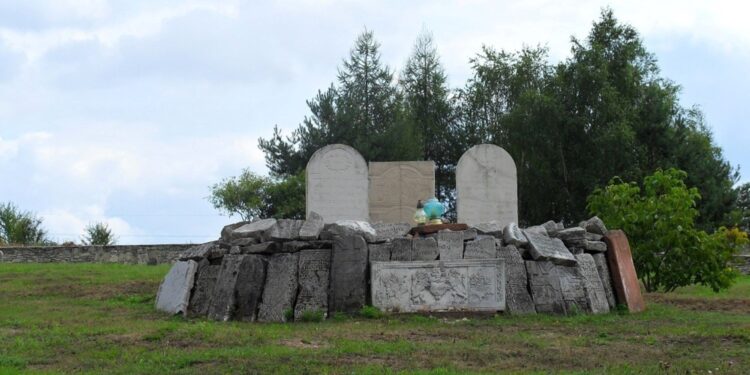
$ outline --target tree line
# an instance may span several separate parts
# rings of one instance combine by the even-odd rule
[[[268,187],[291,178],[300,179],[310,157],[317,149],[331,143],[344,143],[356,148],[367,161],[432,160],[436,163],[436,196],[455,209],[455,166],[462,153],[475,144],[490,143],[503,147],[513,156],[518,168],[519,215],[523,224],[535,224],[551,219],[572,222],[586,216],[586,197],[616,175],[626,181],[640,181],[658,169],[676,168],[687,172],[686,184],[699,190],[697,226],[708,228],[739,223],[747,214],[739,210],[739,189],[733,188],[740,175],[729,163],[715,142],[699,108],[682,106],[678,99],[679,85],[661,75],[655,56],[647,50],[636,29],[617,20],[611,10],[605,8],[585,39],[571,38],[571,56],[561,62],[551,63],[546,47],[527,47],[513,53],[486,46],[470,60],[472,74],[463,87],[451,89],[431,34],[421,34],[399,75],[381,61],[380,46],[371,30],[360,34],[338,70],[337,80],[307,102],[310,112],[289,136],[283,136],[277,126],[270,138],[258,140],[271,176]],[[282,201],[267,199],[289,215],[289,204],[302,208],[296,215],[304,215],[304,183],[292,196],[286,195]],[[216,184],[214,193],[224,185]],[[274,208],[265,214],[275,215]],[[222,208],[220,199],[214,205]]]
[[[6,203],[0,203],[0,246],[54,246],[59,245],[50,238],[46,229],[42,225],[44,220],[31,211],[24,211],[12,203],[8,202]],[[111,228],[105,223],[93,223],[88,225],[84,229],[84,234],[81,238],[82,245],[116,245],[117,239]],[[68,241],[61,244],[64,246],[71,246],[76,244],[72,241]]]

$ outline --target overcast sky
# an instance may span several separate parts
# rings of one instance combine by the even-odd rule
[[[744,2],[698,1],[283,1],[263,5],[255,2],[57,0],[41,1],[0,1],[0,202],[12,202],[41,216],[54,241],[79,240],[86,224],[101,221],[113,227],[121,243],[198,243],[215,239],[223,225],[239,219],[220,216],[207,201],[208,186],[245,168],[267,173],[256,139],[270,135],[274,124],[289,132],[308,113],[305,102],[336,79],[337,68],[362,30],[368,27],[382,44],[383,62],[400,71],[421,29],[431,30],[453,88],[462,86],[470,73],[468,61],[484,44],[509,51],[536,44],[548,45],[553,62],[568,57],[572,35],[583,39],[604,6],[610,6],[619,20],[634,26],[658,60],[663,75],[682,85],[681,103],[686,106],[700,105],[728,161],[741,168],[741,181],[750,181],[750,132],[746,122],[750,115],[750,24]]]

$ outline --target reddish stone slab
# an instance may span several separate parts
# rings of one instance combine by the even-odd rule
[[[641,293],[636,273],[628,240],[624,232],[620,230],[610,230],[604,237],[608,250],[606,254],[609,266],[614,288],[616,292],[618,303],[625,304],[630,312],[640,312],[645,310],[645,303]]]

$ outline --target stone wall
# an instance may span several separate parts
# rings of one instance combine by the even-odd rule
[[[61,262],[77,263],[81,262],[102,263],[145,264],[152,265],[173,263],[181,253],[193,245],[185,244],[168,244],[166,245],[126,245],[104,246],[69,246],[19,247],[0,247],[0,262],[17,263],[38,263]]]
[[[733,260],[734,265],[740,272],[741,273],[745,275],[750,275],[750,254],[746,254],[748,255],[738,255],[734,257],[734,262]]]

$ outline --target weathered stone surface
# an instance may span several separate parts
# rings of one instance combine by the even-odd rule
[[[222,241],[226,242],[230,242],[232,238],[231,237],[231,233],[236,229],[240,227],[250,223],[249,221],[241,221],[241,222],[230,224],[223,227],[221,233],[221,237]]]
[[[474,240],[478,235],[478,233],[476,229],[474,229],[470,228],[470,229],[463,230],[463,232],[464,238],[463,236],[464,241]]]
[[[281,247],[278,243],[274,242],[263,242],[253,245],[240,247],[240,254],[270,254],[275,253],[279,251]]]
[[[230,320],[233,316],[235,312],[235,289],[243,260],[246,255],[235,255],[231,254],[223,257],[219,272],[214,286],[208,311],[208,318],[215,320],[226,321]]]
[[[456,170],[457,208],[458,222],[467,224],[471,226],[481,223],[497,220],[502,227],[511,222],[518,222],[518,210],[516,166],[511,156],[503,149],[495,145],[487,144],[474,146],[465,152],[458,161]]]
[[[503,242],[507,245],[513,245],[519,247],[528,245],[528,241],[522,230],[519,228],[515,222],[513,222],[506,225],[503,231]]]
[[[404,262],[373,262],[371,271],[372,301],[374,306],[384,311],[405,312],[430,311],[497,311],[505,309],[505,269],[503,261],[499,259],[489,260],[464,260]]]
[[[199,262],[193,290],[188,308],[188,314],[191,316],[206,316],[210,305],[214,286],[221,266],[219,265],[211,265],[207,259],[204,259]]]
[[[371,225],[376,232],[376,242],[380,242],[389,241],[395,238],[405,237],[411,228],[411,225],[404,223],[376,223]]]
[[[529,233],[529,232],[543,235],[548,236],[549,236],[548,232],[547,231],[544,227],[540,225],[535,225],[537,226],[533,226],[523,229],[524,234],[525,233]]]
[[[587,295],[587,281],[579,271],[578,266],[574,267],[555,265],[560,282],[566,314],[573,314],[592,311]]]
[[[485,235],[480,235],[475,239],[476,240],[465,242],[464,259],[489,259],[496,258],[497,254],[495,246],[495,238]]]
[[[609,312],[609,305],[607,299],[606,293],[595,262],[593,258],[590,254],[581,254],[576,256],[578,263],[577,267],[580,274],[586,281],[585,287],[586,298],[591,311],[595,314],[605,313]]]
[[[624,232],[620,230],[613,230],[607,232],[604,237],[608,249],[607,254],[608,264],[617,298],[618,303],[625,304],[628,308],[630,312],[639,312],[645,310],[645,303],[641,294],[636,272],[633,262],[628,240]]]
[[[498,221],[492,221],[484,223],[480,223],[473,226],[473,229],[476,229],[479,234],[484,234],[492,236],[499,238],[502,238],[503,232],[503,228]]]
[[[317,150],[310,159],[306,168],[306,211],[308,215],[313,210],[323,217],[324,223],[330,223],[340,220],[369,220],[368,173],[367,164],[363,158],[356,150],[349,146],[340,144],[332,144]]]
[[[216,241],[214,241],[194,246],[188,249],[180,255],[179,260],[194,260],[198,261],[204,258],[215,258],[223,256],[226,252],[226,249],[221,249]]]
[[[331,254],[332,250],[328,249],[323,249],[319,250],[304,250],[299,253],[298,278],[299,284],[299,290],[297,299],[294,310],[294,316],[295,320],[300,319],[305,312],[319,312],[326,316],[328,309],[328,293],[330,276]]]
[[[244,255],[240,266],[235,288],[235,297],[236,311],[233,319],[244,321],[255,321],[257,317],[257,312],[264,287],[266,275],[266,262],[263,256],[257,255]]]
[[[437,241],[439,253],[439,260],[449,260],[462,259],[464,251],[464,233],[460,231],[442,231],[437,234]]]
[[[333,239],[334,236],[362,236],[368,243],[376,242],[377,234],[375,230],[368,222],[351,220],[339,220],[334,223],[326,225],[325,229],[321,234],[321,239]]]
[[[585,239],[589,241],[601,241],[603,240],[603,236],[598,234],[587,232],[585,234]]]
[[[526,270],[528,275],[529,289],[531,293],[535,307],[536,312],[541,313],[566,314],[566,309],[556,265],[548,261],[525,261]]]
[[[292,241],[284,242],[281,246],[281,252],[288,253],[294,253],[299,251],[303,249],[307,249],[316,248],[310,243],[312,242],[306,241],[294,240]]]
[[[580,223],[579,226],[583,228],[588,232],[595,233],[595,234],[604,235],[607,233],[607,229],[605,225],[601,219],[596,216]]]
[[[435,238],[415,238],[412,242],[412,260],[419,261],[425,261],[436,260],[439,255],[438,245]]]
[[[534,260],[548,260],[556,264],[565,265],[576,265],[576,259],[565,246],[561,240],[532,232],[525,232],[525,235],[529,242],[529,250],[530,254]]]
[[[299,231],[299,238],[302,240],[316,240],[319,236],[324,227],[324,220],[322,216],[312,210],[307,213],[307,218],[304,222]]]
[[[288,253],[286,254],[278,254],[268,257],[268,265],[266,275],[266,279],[261,302],[258,314],[258,320],[265,322],[282,322],[286,321],[285,312],[293,309],[298,287],[298,274],[297,269],[299,261],[299,253]]]
[[[391,241],[393,246],[391,256],[391,260],[396,261],[412,261],[412,240],[408,238],[395,238]]]
[[[371,221],[380,221],[388,223],[412,222],[418,200],[424,201],[435,195],[435,165],[433,161],[414,161],[400,162],[369,162],[369,204]]]
[[[248,246],[259,243],[260,239],[258,238],[246,237],[244,238],[240,238],[233,240],[228,243],[230,246]]]
[[[329,312],[338,311],[351,313],[359,311],[366,304],[368,252],[367,242],[360,236],[337,236],[334,240],[331,262],[331,276],[329,298]]]
[[[276,225],[277,220],[272,218],[270,219],[265,219],[252,222],[248,224],[243,225],[233,230],[230,234],[230,239],[232,240],[249,237],[256,238],[265,238],[265,233]]]
[[[615,297],[614,291],[612,285],[612,281],[607,262],[606,254],[602,253],[591,254],[593,258],[600,278],[610,310],[614,309],[617,304]]]
[[[389,261],[391,257],[391,252],[393,244],[389,242],[382,243],[374,243],[368,245],[369,253],[368,258],[369,262],[378,261]]]
[[[565,229],[563,224],[560,222],[555,222],[551,220],[550,220],[541,225],[547,231],[548,235],[552,236],[556,233],[560,231]]]
[[[586,240],[585,243],[584,249],[588,252],[606,252],[607,250],[606,243],[605,243],[601,241],[592,241]]]
[[[269,229],[267,234],[270,239],[276,241],[286,241],[293,240],[299,238],[299,232],[305,221],[301,220],[285,219],[281,219],[277,221],[276,225]]]
[[[499,247],[497,250],[497,258],[502,259],[505,263],[505,268],[506,276],[505,280],[506,292],[506,311],[512,315],[533,314],[536,312],[534,304],[528,289],[528,279],[525,264],[518,249],[512,245],[505,247]]]
[[[586,239],[585,235],[586,233],[584,229],[579,227],[570,227],[572,228],[565,229],[556,233],[554,237],[558,238],[564,242],[567,246],[576,247],[586,247]]]
[[[173,314],[181,314],[186,315],[191,291],[194,284],[195,273],[198,265],[195,261],[191,260],[175,262],[170,270],[163,280],[158,290],[156,301],[156,309],[162,311]]]

